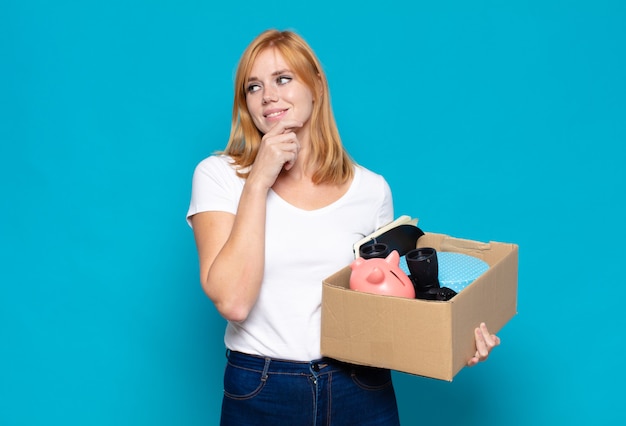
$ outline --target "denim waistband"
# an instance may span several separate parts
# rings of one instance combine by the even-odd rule
[[[264,371],[268,373],[310,374],[312,371],[318,373],[328,373],[340,370],[346,370],[354,367],[354,365],[329,358],[325,358],[309,361],[293,361],[253,355],[235,351],[227,350],[226,354],[229,363],[236,366],[253,370]]]

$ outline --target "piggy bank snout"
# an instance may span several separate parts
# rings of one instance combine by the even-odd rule
[[[383,283],[385,279],[385,275],[383,271],[380,269],[376,267],[374,267],[366,279],[369,283],[377,285],[379,285]]]

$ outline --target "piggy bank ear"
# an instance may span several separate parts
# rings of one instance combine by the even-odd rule
[[[400,258],[397,250],[393,250],[386,258],[386,262],[392,265],[397,266],[399,265]]]

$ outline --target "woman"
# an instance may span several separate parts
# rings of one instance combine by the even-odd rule
[[[227,322],[225,337],[228,359],[224,380],[222,425],[281,424],[299,425],[322,424],[389,425],[400,424],[390,371],[352,365],[320,357],[320,312],[322,279],[353,261],[352,244],[394,219],[391,191],[384,178],[354,163],[343,148],[332,112],[327,81],[318,59],[304,40],[293,32],[269,30],[260,34],[244,51],[237,69],[231,133],[225,150],[202,161],[195,170],[188,219],[193,228],[199,256],[201,282],[204,290]],[[500,340],[482,325],[476,329],[477,352],[470,365],[485,359]]]

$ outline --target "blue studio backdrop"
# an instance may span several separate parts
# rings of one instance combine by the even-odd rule
[[[229,133],[234,71],[243,48],[265,28],[294,29],[306,38],[318,54],[328,74],[335,113],[345,145],[358,162],[386,176],[393,190],[396,215],[418,216],[422,229],[476,240],[512,242],[520,245],[518,314],[499,333],[503,343],[483,365],[461,371],[451,383],[394,372],[402,423],[475,425],[618,424],[626,421],[620,389],[624,384],[624,274],[623,267],[626,113],[626,1],[394,1],[265,3],[245,1],[228,4],[194,0],[96,0],[88,1],[2,0],[0,7],[0,425],[212,425],[218,422],[222,388],[224,322],[200,289],[194,239],[185,221],[193,169],[200,160],[224,146]]]

